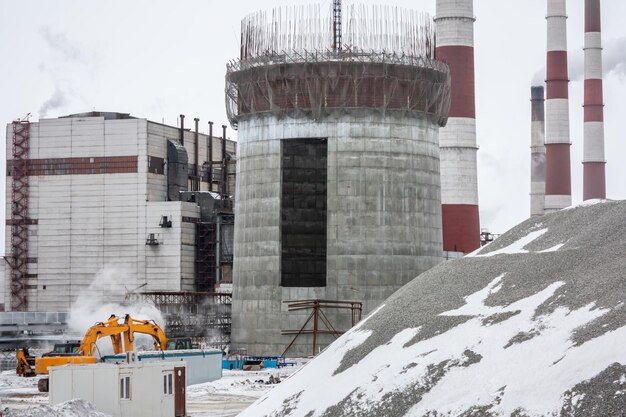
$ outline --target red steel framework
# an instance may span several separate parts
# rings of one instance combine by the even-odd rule
[[[345,331],[335,329],[327,316],[324,312],[324,309],[329,310],[333,309],[338,310],[342,309],[351,311],[351,319],[352,327],[362,319],[362,303],[355,301],[321,300],[315,299],[310,300],[284,301],[288,308],[288,312],[306,310],[312,310],[302,327],[298,330],[282,330],[281,335],[295,335],[293,339],[283,352],[281,356],[285,356],[287,352],[294,344],[299,335],[312,334],[312,348],[313,356],[316,356],[317,342],[318,334],[331,334],[335,339],[342,335]],[[313,329],[307,329],[307,325],[313,320]],[[320,329],[319,322],[321,320],[326,329]]]
[[[11,278],[10,282],[11,300],[11,311],[28,311],[28,305],[28,225],[30,221],[28,217],[29,187],[29,178],[28,165],[30,124],[28,120],[19,120],[12,123],[13,131],[12,161],[10,174],[12,178],[11,221],[11,253],[10,260]]]

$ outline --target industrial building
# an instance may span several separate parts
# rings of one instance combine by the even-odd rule
[[[91,112],[35,122],[20,121],[7,125],[6,270],[0,287],[3,310],[15,311],[63,312],[69,310],[76,298],[91,285],[99,271],[112,268],[124,276],[123,288],[108,295],[111,302],[123,302],[128,293],[148,296],[213,292],[220,283],[232,281],[233,196],[235,191],[236,142],[227,139],[225,125],[221,136],[213,137],[211,122],[208,135],[199,133],[198,118],[193,129],[185,129],[182,114],[178,128],[121,113]]]
[[[369,313],[397,289],[441,261],[442,253],[439,127],[446,124],[450,98],[450,76],[446,65],[434,59],[434,40],[430,19],[412,11],[361,7],[356,14],[351,8],[342,20],[341,2],[334,2],[333,19],[311,5],[308,9],[289,8],[253,14],[242,21],[241,57],[229,64],[227,75],[228,112],[232,125],[238,129],[238,144],[232,346],[257,354],[273,354],[310,355],[352,325],[355,314]],[[387,25],[365,25],[384,16],[390,19]]]

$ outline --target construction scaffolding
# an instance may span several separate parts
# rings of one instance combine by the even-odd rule
[[[129,304],[136,303],[149,303],[155,305],[163,314],[165,321],[165,332],[168,337],[191,337],[195,345],[225,349],[230,343],[232,293],[191,292],[144,292],[142,293],[127,293],[125,302]]]
[[[339,51],[345,48],[379,52],[392,51],[402,56],[424,57],[430,59],[434,59],[434,31],[431,17],[428,14],[393,6],[352,4],[343,13],[341,2],[333,1],[333,4],[294,5],[275,8],[269,11],[260,11],[246,16],[241,23],[241,38],[240,61],[247,61],[265,56],[273,56],[296,53],[301,54],[311,51],[329,49]]]
[[[28,311],[28,225],[32,223],[28,216],[29,198],[29,150],[30,124],[28,120],[19,120],[12,123],[13,134],[12,139],[12,160],[10,165],[11,189],[11,237],[10,272],[11,311]]]
[[[332,309],[339,310],[350,310],[352,327],[362,319],[362,303],[354,301],[321,300],[315,299],[313,300],[283,301],[287,306],[289,312],[307,310],[311,310],[311,312],[300,329],[296,330],[282,330],[281,335],[294,335],[293,339],[280,356],[284,356],[295,342],[298,337],[302,335],[312,335],[312,356],[316,355],[318,336],[322,334],[331,334],[335,339],[345,332],[344,330],[337,330],[323,311]],[[320,320],[324,328],[320,328]],[[312,322],[312,329],[308,324]]]
[[[242,20],[240,58],[227,64],[226,87],[227,114],[231,123],[236,128],[239,119],[248,115],[270,114],[278,117],[306,114],[316,120],[333,112],[354,113],[354,109],[372,109],[384,114],[388,111],[400,112],[406,116],[431,116],[441,126],[445,126],[450,103],[450,77],[447,65],[434,59],[434,34],[430,17],[415,11],[383,6],[350,6],[348,14],[342,14],[341,2],[333,2],[330,19],[320,6],[295,6],[275,9],[270,12],[259,12],[248,16]]]

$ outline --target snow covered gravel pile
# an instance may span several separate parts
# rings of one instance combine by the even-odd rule
[[[618,417],[626,414],[626,202],[603,202],[577,207],[523,222],[489,245],[462,259],[447,262],[421,275],[398,291],[366,319],[334,343],[300,371],[265,395],[239,416],[244,417],[357,417],[361,416],[418,417],[468,416],[483,417],[507,416],[516,417]]]
[[[110,417],[110,416],[97,411],[90,403],[83,400],[72,400],[54,406],[44,405],[24,410],[16,410],[10,411],[8,410],[2,415],[6,417]]]

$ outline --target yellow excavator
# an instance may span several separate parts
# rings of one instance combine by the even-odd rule
[[[154,337],[154,350],[167,350],[168,341],[162,329],[152,321],[134,319],[127,314],[123,319],[112,314],[107,321],[97,323],[88,329],[85,335],[80,343],[68,343],[56,345],[53,351],[45,354],[40,357],[34,357],[30,355],[27,349],[21,349],[17,351],[17,364],[16,373],[23,376],[48,375],[48,367],[69,364],[89,364],[97,362],[95,355],[97,348],[96,342],[103,337],[111,337],[114,353],[117,354],[134,350],[134,342],[135,334],[146,334]],[[40,378],[38,385],[40,392],[48,392],[48,378]]]

